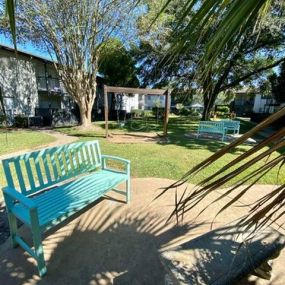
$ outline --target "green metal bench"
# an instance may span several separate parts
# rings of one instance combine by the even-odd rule
[[[230,130],[231,132],[232,130],[233,134],[239,134],[240,126],[240,121],[234,120],[222,120],[221,122],[223,123],[225,128],[227,129],[227,134]]]
[[[201,134],[206,133],[213,133],[222,135],[222,140],[223,142],[226,134],[226,132],[227,130],[223,123],[223,122],[205,121],[200,121],[198,126],[197,135],[197,139]]]
[[[13,247],[19,245],[36,259],[40,276],[42,276],[47,272],[42,244],[42,233],[60,223],[64,220],[104,195],[108,191],[113,190],[126,196],[126,201],[130,202],[130,161],[120,158],[111,156],[101,155],[100,149],[98,141],[90,141],[54,147],[32,152],[2,160],[7,183],[7,187],[3,188],[4,199],[6,204],[12,242]],[[18,235],[17,226],[17,218],[31,229],[33,240],[34,250]],[[126,191],[122,191],[115,188],[119,183],[126,183]],[[113,167],[110,167],[110,161],[116,161],[116,163],[111,163]],[[118,162],[123,167],[119,167]]]

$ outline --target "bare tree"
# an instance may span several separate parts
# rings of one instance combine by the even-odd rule
[[[17,5],[17,25],[18,37],[22,37],[37,43],[47,50],[52,57],[56,59],[55,66],[64,85],[67,91],[72,97],[79,107],[80,113],[81,128],[89,128],[91,124],[91,112],[96,96],[96,76],[98,69],[98,62],[101,48],[108,39],[117,35],[122,27],[126,22],[135,5],[135,0],[55,0],[51,1],[29,0],[20,0]]]

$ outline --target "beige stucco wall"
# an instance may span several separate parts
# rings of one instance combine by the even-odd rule
[[[13,115],[18,114],[34,115],[34,109],[38,103],[37,81],[36,79],[35,66],[32,59],[18,55],[17,59],[9,52],[1,50],[0,53],[0,85],[2,88],[3,96],[9,99],[13,104],[13,109],[12,111]],[[30,104],[28,104],[28,98],[30,98]]]

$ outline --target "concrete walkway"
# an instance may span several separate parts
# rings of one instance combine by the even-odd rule
[[[170,248],[185,241],[190,240],[210,230],[211,223],[215,214],[222,204],[230,199],[226,197],[223,201],[216,203],[197,218],[197,213],[219,196],[217,191],[213,193],[195,209],[185,216],[184,224],[177,226],[174,220],[166,225],[166,221],[173,209],[174,201],[174,194],[172,190],[153,202],[153,199],[159,192],[158,188],[168,186],[172,181],[167,179],[149,178],[138,178],[132,180],[132,200],[130,205],[124,204],[122,196],[111,192],[105,198],[57,229],[45,235],[44,246],[44,251],[48,266],[48,275],[41,279],[37,275],[37,271],[34,260],[19,248],[11,249],[7,241],[1,248],[0,255],[0,284],[10,285],[21,284],[47,284],[51,285],[74,284],[128,284],[132,285],[141,284],[164,284],[164,271],[158,256],[159,251]],[[273,261],[273,279],[269,282],[252,277],[243,279],[239,284],[256,285],[281,285],[285,284],[284,268],[285,260],[285,249],[278,258]],[[248,208],[244,207],[233,207],[221,214],[213,224],[214,228],[221,226],[239,217],[247,212]],[[240,206],[255,200],[258,196],[271,192],[274,186],[263,186],[257,185],[250,194],[241,199],[235,206]],[[28,228],[22,227],[21,232],[26,240],[30,242],[30,234]],[[184,187],[177,190],[180,194],[184,191]]]
[[[33,148],[34,149],[23,149],[19,151],[2,155],[0,156],[0,160],[4,159],[8,157],[19,155],[26,152],[41,149],[43,148],[56,146],[58,145],[71,143],[79,139],[77,138],[79,137],[71,136],[52,130],[47,130],[49,129],[41,130],[36,129],[38,130],[33,130],[33,132],[37,132],[46,134],[51,136],[55,138],[55,141],[50,143],[41,145]]]

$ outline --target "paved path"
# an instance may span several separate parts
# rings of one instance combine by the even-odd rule
[[[7,241],[0,249],[0,284],[10,285],[25,284],[61,285],[66,284],[132,284],[163,285],[165,274],[164,270],[159,259],[159,251],[170,248],[176,245],[192,239],[210,230],[214,216],[223,204],[229,201],[227,196],[209,208],[198,217],[197,216],[200,210],[217,198],[219,193],[215,191],[208,196],[206,200],[199,203],[199,207],[185,215],[183,225],[176,225],[175,221],[166,224],[167,219],[172,211],[175,199],[174,191],[170,191],[157,200],[152,200],[159,192],[158,188],[169,186],[173,181],[167,179],[151,178],[137,178],[132,180],[132,200],[129,206],[125,204],[122,197],[115,193],[110,193],[101,201],[55,230],[45,234],[44,245],[44,251],[48,266],[48,275],[41,279],[37,275],[37,271],[34,260],[25,253],[20,248],[12,249]],[[284,267],[285,259],[285,249],[278,258],[273,261],[273,276],[270,282],[253,277],[243,279],[238,285],[285,285]],[[220,214],[213,224],[213,228],[221,226],[239,217],[247,212],[248,207],[233,207]],[[245,195],[235,206],[247,204],[259,197],[272,191],[273,186],[256,185],[249,194]],[[21,233],[27,241],[31,240],[30,231],[22,226]],[[178,194],[183,194],[184,186],[178,189]]]
[[[34,150],[42,149],[43,148],[56,146],[58,145],[70,143],[76,141],[78,138],[79,137],[71,136],[52,130],[32,130],[35,132],[43,133],[51,136],[55,138],[56,140],[53,142],[46,144],[40,145],[31,149],[23,149],[19,151],[2,155],[0,156],[0,160],[9,157],[19,155],[26,152]]]

